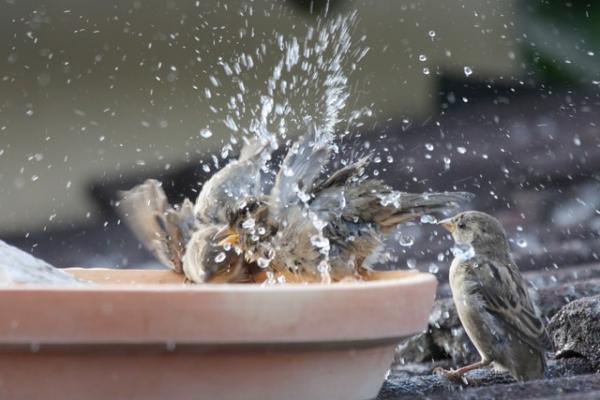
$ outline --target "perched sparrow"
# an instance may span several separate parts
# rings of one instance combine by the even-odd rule
[[[294,144],[286,155],[269,196],[258,198],[245,199],[238,208],[227,212],[231,234],[226,243],[240,247],[247,260],[281,275],[294,274],[301,276],[303,281],[336,281],[359,276],[365,266],[364,261],[381,243],[382,236],[396,226],[429,213],[452,207],[472,196],[466,193],[427,193],[419,194],[396,192],[379,180],[364,177],[364,169],[370,160],[368,156],[334,172],[323,179],[318,179],[329,160],[329,143],[318,141],[318,135],[313,131]]]
[[[178,273],[183,273],[191,281],[198,283],[209,281],[234,281],[241,280],[243,276],[237,255],[229,247],[218,244],[223,240],[219,233],[227,223],[225,210],[234,207],[227,205],[231,203],[237,204],[240,198],[260,194],[260,169],[269,154],[265,145],[252,141],[243,147],[239,158],[231,162],[205,182],[194,205],[188,198],[181,205],[173,207],[169,204],[160,182],[152,179],[128,191],[121,192],[119,210],[123,218],[140,241],[161,263]],[[227,263],[232,262],[231,268]]]
[[[527,286],[511,256],[506,234],[500,223],[494,218],[484,213],[473,211],[468,211],[444,220],[439,223],[450,232],[457,245],[470,248],[463,254],[458,254],[451,264],[449,281],[459,318],[466,332],[481,356],[481,361],[452,371],[437,369],[438,373],[453,379],[459,378],[468,371],[493,364],[505,370],[518,380],[529,380],[543,377],[546,366],[544,351],[550,344],[542,322],[536,311],[528,292]]]

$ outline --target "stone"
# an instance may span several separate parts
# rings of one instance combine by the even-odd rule
[[[402,341],[396,352],[396,359],[405,362],[424,362],[450,358],[454,363],[461,364],[477,361],[478,354],[462,327],[451,298],[435,300],[429,319],[427,331]]]
[[[544,318],[549,320],[564,306],[576,300],[581,298],[600,295],[600,279],[590,279],[592,280],[580,281],[539,289],[536,301]]]
[[[547,328],[555,347],[557,358],[582,357],[589,361],[596,371],[600,372],[600,295],[582,298],[568,304],[560,309],[560,311],[553,316]]]

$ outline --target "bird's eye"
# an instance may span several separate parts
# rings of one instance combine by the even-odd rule
[[[457,225],[459,229],[464,229],[466,228],[466,224],[464,223],[460,223]]]

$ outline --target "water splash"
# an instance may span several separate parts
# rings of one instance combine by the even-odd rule
[[[458,244],[451,248],[451,252],[452,252],[455,258],[465,261],[470,259],[474,257],[475,253],[474,248],[470,245],[458,245]]]
[[[357,13],[353,13],[326,20],[318,19],[316,25],[307,27],[303,35],[287,35],[276,32],[262,41],[255,50],[219,60],[220,69],[212,71],[205,89],[205,97],[213,99],[213,108],[218,114],[225,113],[220,120],[235,136],[254,136],[276,148],[282,139],[287,139],[290,132],[295,136],[306,128],[306,119],[316,123],[319,133],[318,141],[331,144],[336,132],[347,133],[351,129],[340,129],[340,123],[346,122],[354,128],[361,116],[369,116],[373,113],[370,109],[347,110],[347,101],[350,95],[349,75],[370,49],[363,45],[364,37],[355,43],[352,39],[352,27],[356,25]],[[263,63],[260,70],[269,70],[269,66],[264,64],[263,56],[274,49],[281,52],[280,58],[272,65],[263,90],[248,91],[246,81],[256,81],[257,75],[253,68],[258,63]],[[237,94],[229,98],[226,105],[219,108],[215,101],[216,90],[225,85],[231,89],[237,89]],[[317,99],[313,102],[305,102],[306,98]]]
[[[272,33],[265,36],[254,50],[247,49],[230,57],[221,57],[204,86],[204,97],[211,100],[211,108],[217,117],[217,121],[229,130],[231,137],[221,152],[221,158],[225,160],[232,152],[231,143],[238,143],[243,138],[255,138],[275,149],[304,132],[308,123],[315,125],[317,134],[313,146],[325,146],[333,153],[339,153],[337,138],[341,139],[363,124],[362,118],[373,116],[371,108],[350,109],[347,105],[351,92],[349,77],[370,49],[364,45],[364,36],[357,41],[353,40],[352,29],[356,26],[357,12],[328,19],[318,19],[314,26],[307,26],[304,32],[297,33],[301,28],[294,28],[295,34]],[[308,210],[307,216],[315,228],[311,236],[311,242],[321,255],[321,261],[318,267],[323,282],[331,281],[329,261],[330,243],[323,231],[327,223]],[[297,187],[296,194],[301,203],[307,205],[311,198],[304,188]],[[265,64],[266,54],[273,51],[280,55],[271,66]],[[260,71],[269,71],[263,87],[256,88]],[[262,257],[258,259],[259,267],[267,268],[273,257]],[[206,139],[212,136],[211,126],[207,126],[198,135]],[[243,229],[254,230],[250,221],[245,221]],[[242,12],[248,16],[252,16],[252,9],[247,7]],[[251,34],[248,30],[240,31],[240,38]],[[283,174],[288,177],[295,172],[284,169]],[[237,92],[233,95],[222,96],[221,92]],[[267,247],[266,253],[272,254],[277,250]],[[346,198],[340,198],[340,206],[344,207]],[[273,177],[277,171],[265,171]],[[202,169],[210,171],[210,167],[205,164]],[[273,276],[266,281],[276,281]],[[260,70],[254,67],[261,63]],[[218,159],[214,167],[218,169]]]

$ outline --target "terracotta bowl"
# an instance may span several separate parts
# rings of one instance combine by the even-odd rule
[[[0,289],[0,398],[48,398],[49,393],[61,399],[364,399],[376,397],[392,360],[395,346],[403,337],[424,330],[434,298],[436,279],[431,274],[396,272],[374,274],[371,281],[353,283],[265,286],[252,284],[208,285],[181,285],[182,278],[167,271],[132,271],[71,269],[71,274],[100,283],[92,288],[40,287],[21,287]]]

